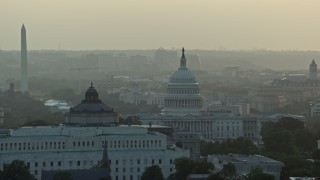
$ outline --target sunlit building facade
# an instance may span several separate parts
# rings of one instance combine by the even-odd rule
[[[4,164],[10,163],[14,160],[23,160],[30,169],[30,172],[38,179],[40,179],[42,170],[57,170],[88,169],[93,167],[99,165],[103,153],[104,143],[107,143],[108,150],[111,169],[111,176],[113,180],[139,180],[146,167],[153,165],[159,165],[165,177],[175,172],[174,160],[179,157],[190,157],[190,152],[173,146],[168,146],[166,135],[155,132],[150,132],[147,128],[138,126],[121,126],[117,125],[116,113],[114,113],[112,108],[101,104],[98,98],[98,93],[92,85],[86,93],[86,99],[80,104],[70,109],[69,120],[72,115],[72,122],[68,121],[70,124],[55,126],[46,126],[24,127],[12,130],[7,135],[0,138],[0,169],[3,169]],[[85,100],[97,101],[99,103],[89,102]],[[101,111],[96,111],[98,107],[102,107]],[[77,116],[81,116],[77,121]]]

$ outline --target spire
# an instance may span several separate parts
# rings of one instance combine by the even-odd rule
[[[185,58],[185,50],[183,46],[182,51],[182,58]]]
[[[106,168],[109,174],[110,174],[111,169],[109,161],[108,153],[107,148],[107,142],[105,139],[104,144],[104,146],[103,155],[101,168]]]
[[[186,64],[185,51],[184,46],[182,49],[182,55],[180,61],[180,68],[186,68]]]
[[[311,65],[316,65],[316,64],[313,58]]]
[[[93,83],[91,81],[91,87],[93,87]]]

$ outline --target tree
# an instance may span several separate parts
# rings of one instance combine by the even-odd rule
[[[181,141],[177,141],[175,145],[180,148],[183,148],[183,145]]]
[[[222,170],[222,174],[223,174],[228,177],[232,177],[236,175],[236,170],[235,166],[231,163],[227,163],[229,164],[224,165]]]
[[[0,174],[1,174],[0,179],[3,180],[33,180],[35,179],[33,175],[29,173],[29,168],[25,165],[23,161],[17,160],[15,160],[9,164],[4,164],[3,170]]]
[[[319,149],[315,151],[314,151],[312,155],[312,158],[320,162],[320,149]]]
[[[181,157],[183,158],[177,158],[174,162],[176,169],[176,173],[170,178],[173,179],[179,180],[182,179],[186,179],[187,175],[190,174],[205,174],[209,173],[209,171],[214,169],[214,167],[212,163],[204,161],[198,160],[200,161],[193,161],[192,159],[185,157]]]
[[[317,144],[316,141],[315,136],[309,131],[305,129],[298,129],[300,130],[296,130],[294,133],[295,144],[296,146],[304,151],[309,151],[307,150],[315,149]]]
[[[270,152],[275,152],[289,154],[294,154],[295,150],[294,141],[293,135],[287,130],[275,130],[273,131],[268,133],[263,136],[263,140],[265,147],[266,150]]]
[[[147,168],[146,169],[143,173],[141,177],[141,180],[164,180],[164,179],[161,169],[158,165],[154,165],[152,166],[151,166]]]
[[[58,172],[54,175],[53,180],[73,180],[72,175],[68,172]]]
[[[226,154],[230,153],[243,154],[254,154],[258,152],[259,151],[258,147],[254,144],[253,144],[251,140],[244,138],[238,138],[234,140],[230,139],[224,142],[216,142],[212,143],[212,142],[201,141],[200,145],[200,149],[201,155],[205,156],[211,154]]]
[[[195,174],[205,174],[209,173],[209,171],[214,169],[214,167],[212,163],[204,161],[195,161],[193,162],[193,166],[192,173]]]
[[[273,180],[275,179],[273,175],[265,173],[264,173],[262,168],[258,167],[252,169],[251,170],[246,179],[247,180]]]
[[[174,163],[176,168],[176,176],[175,174],[176,179],[186,179],[187,175],[191,173],[193,169],[194,165],[193,161],[192,160],[192,159],[185,157],[181,157],[183,158],[179,158],[175,159]]]

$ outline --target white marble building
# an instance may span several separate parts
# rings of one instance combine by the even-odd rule
[[[187,67],[187,60],[184,53],[184,49],[182,49],[182,56],[180,60],[180,67],[172,75],[168,84],[166,97],[165,95],[164,100],[164,108],[162,113],[165,115],[174,115],[176,116],[188,114],[195,115],[200,115],[202,107],[202,97],[200,94],[199,85],[195,77],[191,71]]]
[[[241,137],[245,137],[255,141],[259,140],[258,122],[257,118],[253,116],[242,117],[240,116],[235,116],[231,114],[217,114],[213,116],[195,116],[191,115],[179,116],[154,116],[144,117],[139,120],[144,124],[154,124],[170,126],[174,128],[176,132],[177,131],[198,133],[202,139],[217,141],[221,141],[229,139],[235,139]]]
[[[0,169],[2,169],[4,164],[10,163],[14,160],[23,160],[30,168],[30,172],[38,179],[40,179],[42,170],[58,170],[81,169],[88,169],[99,164],[102,158],[104,143],[106,141],[108,149],[111,171],[112,180],[139,180],[146,167],[153,165],[159,165],[165,178],[176,171],[173,163],[175,159],[183,156],[190,157],[190,151],[181,149],[174,146],[168,146],[167,137],[160,133],[148,132],[148,129],[140,126],[119,126],[114,122],[117,118],[113,119],[112,121],[108,118],[103,122],[104,126],[101,126],[100,121],[95,126],[96,120],[90,121],[90,117],[95,114],[112,113],[103,111],[97,112],[97,107],[103,107],[98,97],[97,91],[94,90],[92,85],[87,92],[85,102],[91,99],[100,103],[95,105],[91,104],[95,102],[79,104],[72,109],[71,113],[79,113],[83,114],[86,110],[88,114],[86,123],[81,118],[78,124],[75,117],[73,117],[72,125],[51,126],[25,127],[12,130],[8,135],[1,136],[0,141]]]
[[[116,127],[76,127],[64,126],[48,127],[24,127],[11,131],[11,136],[0,139],[0,168],[2,169],[4,163],[10,163],[14,160],[23,160],[30,168],[30,172],[35,175],[38,179],[41,177],[41,171],[44,170],[84,169],[88,169],[99,164],[102,157],[104,140],[107,142],[109,157],[111,164],[111,175],[114,180],[127,179],[139,180],[141,175],[146,167],[153,165],[159,165],[165,177],[169,176],[175,169],[173,162],[175,158],[184,156],[189,157],[189,152],[175,147],[167,148],[166,136],[156,133],[150,134],[146,128],[124,126]]]
[[[259,137],[257,130],[257,119],[254,117],[245,117],[238,114],[206,111],[202,110],[202,101],[203,99],[200,93],[199,85],[194,75],[187,67],[187,60],[184,53],[184,48],[182,51],[182,56],[180,60],[180,67],[174,72],[170,78],[167,89],[167,93],[164,99],[164,108],[161,115],[145,116],[139,120],[144,124],[153,124],[170,126],[174,128],[176,132],[190,132],[199,134],[202,139],[209,140],[215,140],[222,141],[230,138],[235,139],[241,137],[246,137],[253,140],[257,140]]]

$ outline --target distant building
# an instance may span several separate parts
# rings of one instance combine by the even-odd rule
[[[135,90],[134,91],[126,92],[121,92],[119,98],[119,100],[125,103],[128,103],[137,105],[141,104],[156,105],[161,105],[161,107],[164,103],[164,98],[165,94],[164,93],[146,92],[145,93]]]
[[[320,87],[320,82],[317,77],[317,65],[313,59],[309,67],[309,75],[301,74],[287,74],[281,79],[277,79],[273,80],[272,84],[275,86],[285,87],[296,88],[304,88],[302,89],[309,88],[316,88]]]
[[[311,65],[310,63],[309,68],[309,78],[315,80],[317,79],[317,65],[314,60],[313,58]]]
[[[240,67],[236,66],[232,67],[225,67],[223,71],[223,73],[224,77],[228,78],[232,78],[236,77],[238,72],[240,71]]]
[[[207,161],[212,163],[217,171],[222,170],[224,165],[226,165],[230,163],[234,165],[236,169],[236,176],[240,178],[244,177],[250,173],[251,169],[258,167],[262,168],[264,173],[272,174],[275,178],[275,180],[279,180],[280,178],[280,174],[281,170],[284,165],[283,163],[264,156],[258,155],[244,155],[230,154],[228,155],[208,155],[207,160]]]
[[[320,178],[316,177],[289,177],[289,180],[317,180]]]
[[[318,149],[320,149],[320,139],[317,141],[318,145]]]
[[[177,59],[178,55],[176,51],[168,50],[163,49],[165,48],[159,48],[155,53],[154,55],[155,63],[157,66],[159,71],[169,71],[173,70],[174,66],[175,68],[177,64],[176,65],[175,59]]]
[[[146,64],[148,64],[148,60],[146,56],[138,55],[133,55],[135,56],[131,56],[129,60],[129,64],[130,64],[131,71],[135,72],[137,74],[143,71],[147,71],[148,70],[144,69]]]
[[[313,102],[310,103],[310,114],[311,118],[320,118],[320,99],[318,100],[317,100]]]
[[[49,107],[52,113],[57,112],[68,112],[70,109],[70,104],[64,101],[57,100],[51,99],[49,100],[48,100],[44,102],[44,106]]]
[[[0,127],[3,127],[4,119],[4,109],[0,107]]]
[[[256,94],[251,100],[250,106],[260,112],[274,112],[278,109],[285,106],[287,103],[285,96],[272,95],[268,94]]]
[[[188,54],[186,55],[188,58],[188,67],[192,70],[201,70],[201,62],[199,56],[200,55],[194,54]]]
[[[208,180],[208,179],[211,174],[189,174],[186,179],[187,180]]]

